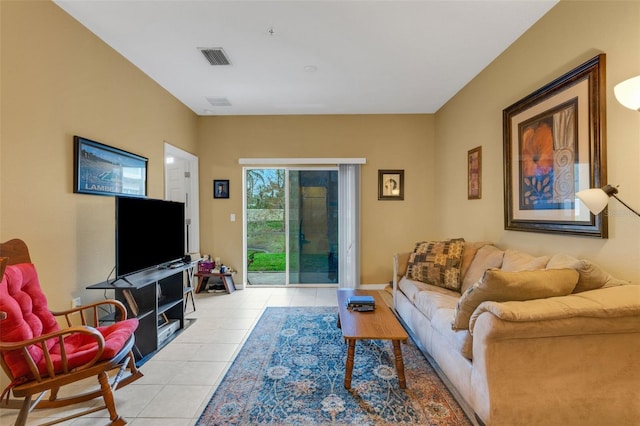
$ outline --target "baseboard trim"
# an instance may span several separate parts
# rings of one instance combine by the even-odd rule
[[[358,286],[357,289],[362,290],[384,290],[387,284],[362,284]]]

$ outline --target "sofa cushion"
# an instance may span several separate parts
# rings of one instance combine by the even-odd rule
[[[584,291],[597,289],[616,281],[612,276],[593,263],[587,260],[580,260],[565,254],[556,254],[551,257],[546,267],[548,269],[562,269],[566,268],[575,269],[579,274],[578,282],[572,293],[576,293]]]
[[[460,276],[462,255],[464,248],[464,239],[461,238],[442,241],[435,241],[421,242],[417,243],[414,250],[410,256],[407,271],[407,275],[409,278],[452,290],[459,290],[461,285]]]
[[[416,307],[428,320],[432,320],[434,316],[439,310],[446,309],[453,310],[455,307],[458,299],[457,294],[454,296],[447,294],[426,290],[428,291],[420,291],[416,296],[414,303]]]
[[[475,257],[478,250],[483,247],[492,243],[488,242],[473,242],[465,241],[462,255],[461,266],[461,279],[464,283],[464,279]]]
[[[496,268],[500,268],[502,265],[504,255],[504,251],[492,245],[486,245],[478,249],[471,264],[464,274],[461,289],[461,293],[463,293],[483,276],[484,272],[488,269]]]
[[[434,331],[441,334],[448,346],[456,352],[460,353],[466,358],[471,360],[473,347],[472,336],[468,330],[455,330],[451,329],[451,320],[454,310],[451,308],[443,308],[436,311],[431,321],[431,325]]]
[[[505,252],[501,268],[503,271],[512,272],[544,269],[551,257],[547,256],[535,257],[527,253],[511,249],[507,249]]]
[[[550,269],[530,271],[508,272],[496,269],[491,269],[486,271],[482,278],[466,291],[459,300],[456,306],[452,327],[454,329],[468,329],[471,316],[477,307],[484,301],[519,301],[567,295],[575,288],[579,276],[578,272],[572,269]]]
[[[400,290],[416,307],[429,321],[431,319],[435,311],[441,308],[446,308],[453,309],[459,297],[459,293],[443,288],[427,284],[422,282],[409,279],[405,276],[399,281],[398,286]]]

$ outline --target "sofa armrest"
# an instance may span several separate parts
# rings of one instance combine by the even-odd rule
[[[505,325],[501,327],[501,332],[508,336],[512,327],[519,336],[523,330],[531,328],[536,330],[536,334],[553,333],[587,333],[591,331],[596,333],[619,332],[640,332],[640,285],[625,285],[605,288],[557,297],[524,301],[496,302],[484,302],[480,304],[473,314],[470,321],[470,333],[475,334],[475,324],[482,315],[489,314],[501,319]],[[524,324],[533,324],[533,327],[525,327]],[[490,332],[497,333],[497,329]]]
[[[405,275],[407,270],[408,262],[411,252],[404,252],[400,253],[396,253],[393,258],[393,283],[392,281],[393,290],[392,294],[393,294],[394,303],[395,305],[396,293],[398,289],[398,284],[401,278]]]
[[[398,283],[402,277],[406,274],[408,263],[411,252],[401,252],[403,253],[398,253],[394,255],[393,260],[393,285],[394,289],[396,288]]]
[[[572,319],[564,319],[530,322],[505,321],[486,311],[477,318],[474,329],[471,386],[474,390],[472,403],[481,419],[488,424],[521,424],[524,417],[528,424],[573,424],[596,425],[604,417],[612,424],[631,425],[640,417],[640,398],[628,398],[637,392],[637,385],[640,381],[640,329],[638,316],[610,318],[576,317]],[[553,422],[549,423],[549,413],[553,413]]]
[[[611,424],[632,425],[640,415],[640,398],[629,398],[637,389],[640,378],[640,313],[640,286],[631,285],[597,290],[566,296],[520,302],[484,302],[473,315],[473,361],[471,385],[475,390],[471,402],[480,418],[488,423],[503,424],[519,424],[525,417],[530,424],[549,424],[549,413],[553,413],[554,424],[597,424],[600,419],[607,418]]]

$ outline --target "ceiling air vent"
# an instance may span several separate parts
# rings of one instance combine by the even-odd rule
[[[212,66],[226,65],[230,65],[230,62],[222,48],[200,48],[201,52]]]
[[[218,106],[216,107],[225,106],[231,106],[230,102],[227,98],[223,97],[206,97],[206,100],[213,106]]]

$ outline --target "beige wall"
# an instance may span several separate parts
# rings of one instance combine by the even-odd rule
[[[52,308],[64,309],[69,307],[71,297],[102,298],[101,291],[85,292],[83,287],[106,279],[114,265],[114,197],[73,194],[73,135],[78,135],[149,157],[148,192],[151,197],[164,198],[163,140],[188,151],[195,152],[196,115],[121,56],[102,42],[53,3],[47,1],[31,2],[1,1],[1,16],[1,61],[0,200],[0,242],[19,237],[26,241]]]
[[[222,258],[225,263],[240,269],[242,265],[242,168],[238,163],[238,158],[365,157],[368,162],[361,168],[361,281],[366,284],[387,283],[391,278],[391,256],[397,251],[411,249],[415,238],[426,238],[434,232],[432,193],[434,185],[434,162],[433,115],[349,115],[345,116],[304,116],[204,117],[199,120],[198,153],[200,161],[201,251]],[[377,199],[378,169],[405,169],[405,201],[381,201]],[[212,183],[213,179],[230,179],[230,199],[212,199]],[[236,213],[236,222],[229,222],[231,213]]]
[[[53,307],[65,308],[72,296],[86,295],[85,285],[104,280],[113,266],[113,198],[73,194],[72,135],[77,134],[149,157],[149,196],[163,198],[163,140],[200,156],[202,252],[223,256],[233,267],[241,266],[241,157],[367,157],[367,163],[362,169],[362,281],[369,284],[387,282],[391,277],[391,255],[398,250],[410,250],[417,239],[464,236],[468,240],[489,239],[502,245],[538,253],[562,251],[597,261],[622,278],[638,280],[640,260],[640,219],[629,215],[613,201],[609,240],[503,231],[502,172],[502,110],[600,51],[607,54],[608,181],[620,185],[621,197],[635,207],[640,207],[638,160],[640,156],[640,115],[618,105],[611,94],[614,83],[640,73],[639,2],[561,2],[435,115],[220,117],[198,117],[51,2],[1,2],[0,7],[1,27],[0,242],[16,237],[27,240]],[[377,201],[377,169],[406,169],[405,202]],[[466,151],[481,144],[483,148],[483,199],[471,201],[466,200]],[[232,191],[230,200],[212,200],[212,179],[230,178]],[[239,218],[234,224],[229,221],[230,212]]]
[[[581,2],[560,2],[555,7],[436,114],[436,177],[447,176],[447,181],[437,180],[439,186],[436,194],[441,203],[438,211],[439,237],[460,235],[471,240],[492,240],[503,246],[541,254],[561,251],[595,261],[620,278],[640,282],[640,220],[614,200],[610,202],[609,239],[602,239],[509,231],[504,231],[503,197],[502,110],[580,64],[600,53],[606,53],[607,155],[608,183],[620,185],[620,197],[634,208],[640,209],[640,167],[640,114],[623,107],[614,99],[613,85],[640,73],[640,2]],[[481,200],[467,201],[466,196],[466,155],[468,150],[480,145],[483,151],[483,195]]]

